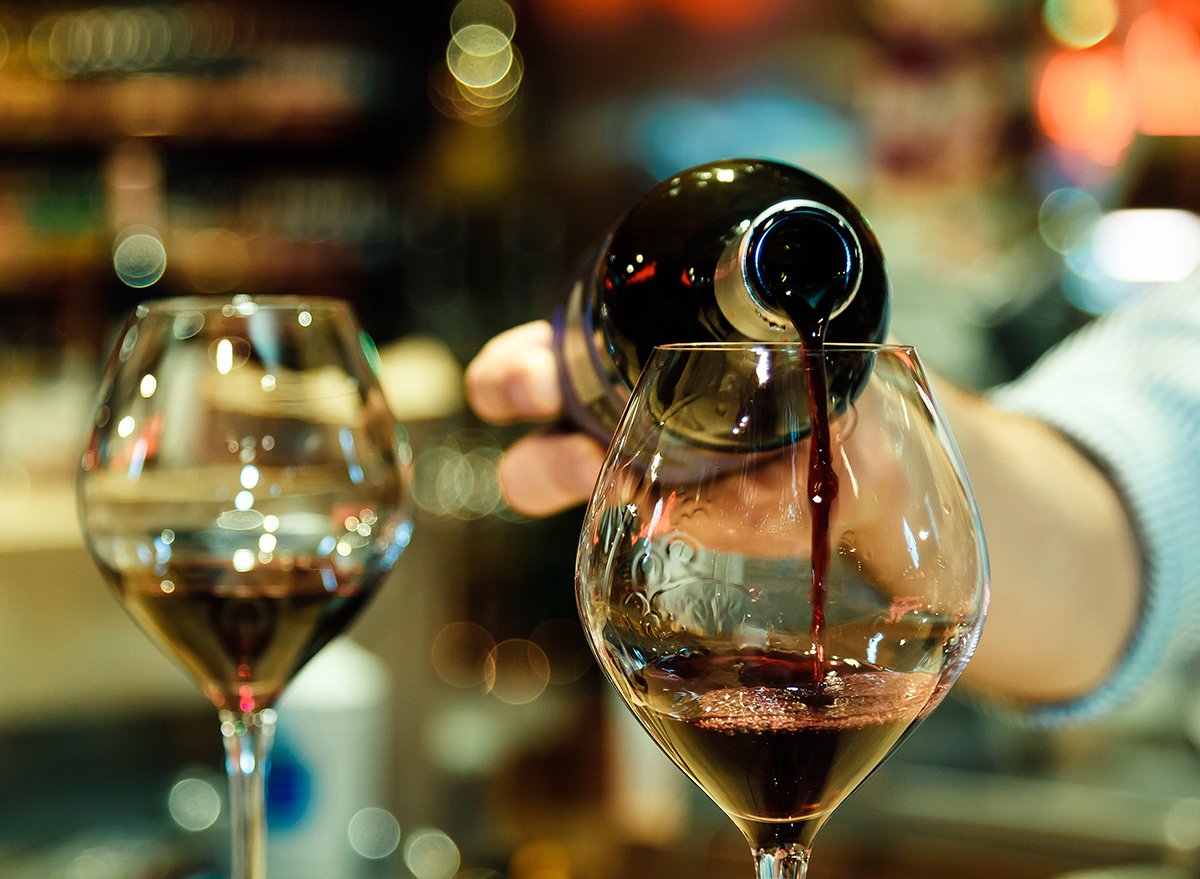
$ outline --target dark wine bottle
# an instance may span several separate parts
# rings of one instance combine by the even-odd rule
[[[816,352],[826,342],[882,342],[888,330],[889,288],[882,250],[868,224],[850,200],[827,182],[795,166],[758,159],[727,159],[688,169],[658,184],[611,227],[598,247],[586,255],[555,316],[555,344],[567,420],[605,440],[611,435],[630,392],[655,346],[675,342],[726,341],[795,341]],[[855,397],[871,368],[868,364],[827,376],[835,404]]]

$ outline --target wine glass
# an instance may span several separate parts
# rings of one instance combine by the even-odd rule
[[[408,543],[411,527],[407,486],[411,452],[385,401],[374,370],[375,349],[346,304],[332,299],[240,295],[231,300],[184,298],[153,301],[136,306],[117,342],[100,389],[96,414],[77,476],[78,511],[87,547],[126,609],[152,639],[179,662],[218,709],[230,781],[234,879],[265,878],[265,783],[275,718],[272,706],[294,674],[359,613]]]
[[[812,353],[795,344],[702,343],[661,346],[654,351],[624,411],[588,508],[577,557],[577,596],[583,625],[602,669],[655,741],[730,817],[750,843],[759,879],[803,879],[815,834],[833,811],[938,703],[967,663],[980,633],[987,603],[987,558],[978,516],[960,458],[913,349],[899,346],[829,344]]]

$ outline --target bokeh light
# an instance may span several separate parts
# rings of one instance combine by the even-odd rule
[[[489,85],[473,87],[466,86],[461,80],[454,78],[454,86],[462,100],[482,111],[497,109],[509,104],[521,83],[524,72],[524,61],[519,51],[512,47],[511,62],[503,76]]]
[[[1059,42],[1070,48],[1079,49],[1095,45],[1112,33],[1119,20],[1120,11],[1116,0],[1046,0],[1043,6],[1042,17],[1046,28]]]
[[[435,108],[444,115],[480,126],[496,125],[510,114],[523,77],[524,65],[520,54],[512,41],[516,27],[516,17],[511,6],[501,0],[464,0],[455,7],[450,20],[452,36],[444,56],[431,70],[429,78],[429,97]]]
[[[413,498],[420,508],[435,515],[464,520],[474,520],[503,510],[503,504],[496,470],[503,450],[487,436],[465,432],[445,439],[441,444],[429,447],[418,455],[414,463]]]
[[[139,288],[147,287],[157,282],[162,276],[166,268],[167,257],[165,248],[160,238],[152,232],[134,232],[123,237],[115,247],[113,255],[114,268],[120,280],[130,287]]]
[[[185,830],[196,832],[206,829],[215,823],[221,812],[221,796],[214,786],[206,780],[199,778],[186,778],[175,784],[170,791],[168,799],[168,810],[175,823]]]
[[[1191,275],[1200,263],[1200,217],[1188,211],[1162,209],[1114,210],[1096,222],[1092,235],[1092,255],[1098,267],[1110,278],[1121,281],[1148,283],[1178,282]]]
[[[1200,136],[1200,35],[1192,24],[1183,16],[1161,9],[1152,9],[1139,16],[1131,26],[1125,42],[1125,61],[1129,79],[1138,102],[1140,131],[1149,135],[1166,136]]]
[[[362,857],[374,860],[385,858],[394,852],[399,844],[401,833],[399,823],[391,813],[382,808],[370,807],[358,811],[350,820],[347,832],[350,845]]]
[[[204,316],[198,312],[185,312],[177,316],[174,321],[173,332],[176,338],[183,340],[190,338],[197,334],[204,325]]]
[[[252,570],[255,566],[255,553],[249,549],[241,548],[234,550],[231,558],[231,562],[234,570],[243,573]]]
[[[1048,247],[1061,254],[1065,254],[1084,243],[1091,232],[1092,227],[1102,214],[1100,206],[1096,199],[1087,191],[1075,188],[1060,188],[1049,193],[1043,200],[1038,213],[1038,230]]]
[[[248,360],[251,352],[249,344],[246,340],[238,338],[221,338],[211,343],[208,348],[208,353],[211,361],[219,373],[223,375],[243,366]]]
[[[485,665],[495,645],[494,639],[483,627],[471,622],[461,621],[444,626],[434,638],[431,648],[431,658],[434,671],[447,683],[458,688],[469,688],[481,685],[485,682]]]
[[[1099,164],[1111,166],[1119,162],[1133,140],[1137,127],[1137,108],[1125,76],[1122,50],[1117,48],[1100,47],[1081,51],[1063,51],[1051,57],[1043,73],[1037,99],[1037,115],[1042,128],[1050,138],[1064,146],[1080,150]]]
[[[457,873],[461,859],[458,847],[448,835],[441,831],[433,828],[424,828],[413,831],[404,846],[404,861],[411,873],[418,879],[450,879]]]
[[[473,90],[463,85],[450,71],[443,58],[431,72],[429,80],[429,95],[432,105],[443,115],[466,122],[478,127],[489,127],[499,124],[511,114],[515,106],[511,99],[515,93],[507,95],[504,100],[491,105],[486,95],[506,83],[507,77],[498,84],[488,89]],[[509,74],[518,77],[523,70],[523,64],[518,53],[514,52],[514,62]]]
[[[452,11],[450,19],[450,28],[452,33],[457,33],[469,26],[479,24],[490,26],[501,33],[506,40],[511,40],[514,35],[516,27],[516,17],[514,9],[505,0],[461,0]]]
[[[1200,217],[1188,211],[1157,209],[1114,210],[1092,224],[1090,234],[1064,254],[1066,264],[1070,271],[1063,278],[1064,294],[1073,305],[1086,313],[1101,314],[1141,297],[1158,284],[1177,282],[1194,275],[1200,264]]]
[[[522,639],[510,639],[497,644],[485,661],[485,682],[490,693],[498,699],[509,704],[525,704],[538,698],[544,691],[550,679],[550,663],[543,649],[531,641]]]
[[[447,48],[447,65],[456,79],[469,88],[479,88],[491,86],[500,81],[511,67],[513,55],[509,39],[505,34],[488,24],[470,24],[455,33]]]
[[[244,43],[252,25],[250,21],[237,21],[229,10],[214,3],[197,3],[174,6],[156,5],[96,7],[48,13],[36,21],[30,29],[27,45],[28,55],[36,70],[44,76],[62,78],[112,72],[140,72],[161,70],[181,63],[215,62],[230,56]]]
[[[217,370],[221,374],[226,374],[231,371],[233,363],[233,347],[230,339],[223,339],[218,341],[215,351],[215,362]]]

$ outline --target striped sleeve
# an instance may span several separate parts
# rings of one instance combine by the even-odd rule
[[[1019,379],[988,394],[997,408],[1032,415],[1056,428],[1091,453],[1105,468],[1129,507],[1145,554],[1144,584],[1139,625],[1119,664],[1097,689],[1073,701],[1039,707],[1025,713],[1025,721],[1036,726],[1058,726],[1095,720],[1134,697],[1161,669],[1190,655],[1200,644],[1200,287],[1190,284],[1170,286],[1092,322],[1052,350]]]

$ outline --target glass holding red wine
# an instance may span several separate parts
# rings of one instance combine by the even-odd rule
[[[750,843],[760,879],[804,876],[814,836],[833,811],[939,702],[963,669],[979,637],[987,604],[987,560],[979,519],[960,460],[914,350],[902,346],[747,342],[666,345],[656,349],[635,388],[613,440],[586,516],[578,557],[577,584],[581,617],[600,664],[639,720],[663,749],[734,821]]]
[[[87,548],[131,615],[187,671],[219,711],[231,785],[234,879],[265,878],[264,784],[275,716],[272,706],[296,671],[354,619],[406,547],[411,530],[408,493],[410,454],[405,435],[388,409],[372,364],[376,351],[345,303],[329,299],[239,296],[230,301],[195,298],[157,300],[136,307],[117,343],[101,387],[97,411],[78,474],[78,508]]]

